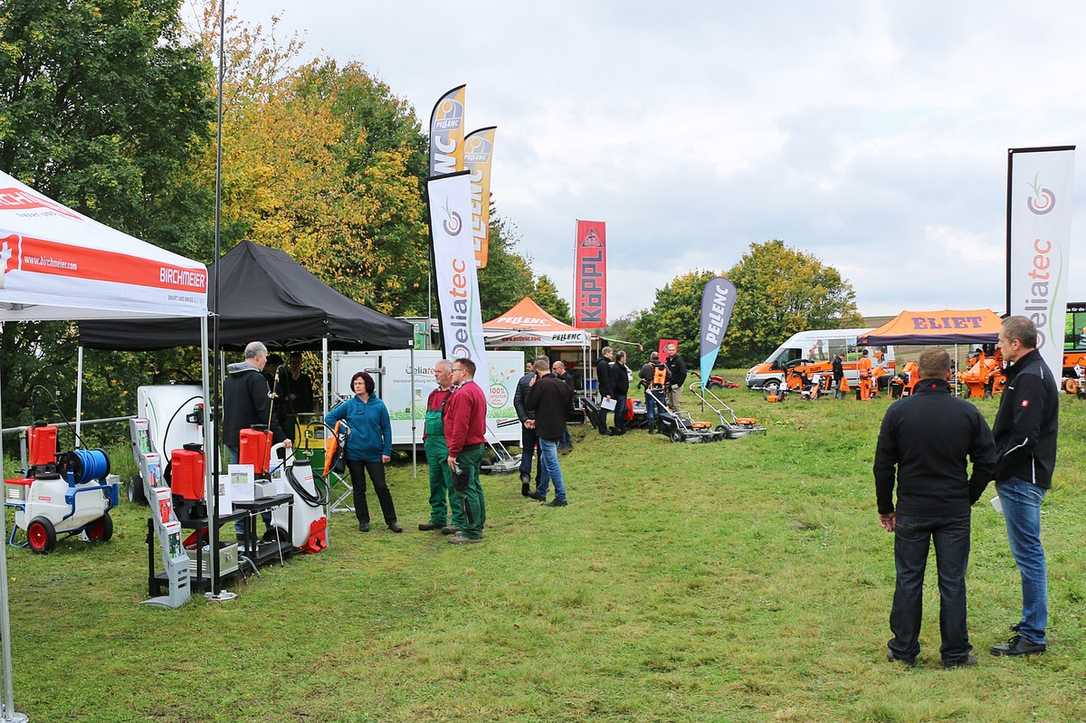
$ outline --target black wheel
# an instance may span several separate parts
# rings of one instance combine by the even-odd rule
[[[84,529],[88,539],[92,542],[105,542],[111,539],[113,532],[113,525],[111,517],[108,512],[101,517],[88,524]]]
[[[126,499],[131,503],[146,506],[147,502],[144,491],[143,480],[137,475],[129,479],[126,488]]]
[[[710,389],[719,389],[723,386],[719,381],[712,380],[706,385]]]
[[[38,554],[46,554],[50,552],[55,548],[56,542],[56,531],[51,521],[44,517],[39,516],[33,519],[30,523],[27,529],[27,537],[31,550]]]
[[[684,440],[684,436],[681,431],[676,429],[671,433],[671,438],[673,442],[681,442]]]

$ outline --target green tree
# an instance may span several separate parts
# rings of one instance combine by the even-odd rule
[[[753,243],[738,263],[725,274],[737,287],[736,303],[721,355],[727,361],[734,363],[755,361],[762,358],[793,333],[809,329],[856,327],[863,321],[855,304],[855,293],[850,283],[842,277],[838,270],[823,263],[811,254],[790,248],[782,240],[772,240],[764,243]]]
[[[109,225],[162,246],[184,252],[191,247],[192,235],[207,224],[196,214],[209,208],[207,194],[201,195],[179,180],[189,159],[208,138],[213,105],[206,91],[213,69],[196,44],[185,39],[178,15],[179,0],[6,0],[0,4],[0,168],[59,201]],[[66,415],[74,412],[75,327],[65,322],[9,324],[3,331],[2,360],[5,421],[29,421],[31,391],[39,384],[57,395]],[[109,413],[114,398],[87,399],[86,414]],[[123,360],[129,369],[138,367],[134,356]],[[87,361],[87,376],[96,374],[94,361]],[[124,382],[139,383],[138,375],[125,377]],[[38,401],[38,413],[44,413],[44,401]]]
[[[573,322],[568,302],[559,295],[557,287],[546,274],[539,276],[536,280],[532,298],[545,310],[556,318],[568,324]]]
[[[531,296],[536,288],[529,260],[516,251],[519,234],[515,226],[507,220],[496,215],[492,209],[488,249],[488,263],[478,274],[482,318],[484,323],[504,312],[526,296]]]
[[[698,358],[701,295],[707,281],[717,274],[710,271],[696,270],[677,276],[656,292],[654,303],[651,309],[638,316],[631,329],[634,340],[641,344],[647,352],[657,349],[658,340],[662,338],[680,339],[679,353],[689,363]]]

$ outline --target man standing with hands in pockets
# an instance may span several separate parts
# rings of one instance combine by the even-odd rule
[[[485,522],[485,503],[479,477],[485,442],[486,396],[474,379],[476,364],[469,358],[460,358],[453,362],[452,369],[453,393],[445,405],[444,428],[448,452],[447,462],[452,473],[455,496],[453,505],[460,505],[464,512],[464,519],[461,529],[448,540],[453,544],[467,544],[480,542]]]

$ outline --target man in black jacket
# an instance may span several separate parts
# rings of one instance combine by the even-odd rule
[[[667,390],[667,403],[673,411],[679,411],[679,397],[687,375],[687,367],[680,355],[676,345],[672,343],[667,346],[667,355],[666,364],[670,373],[670,383]]]
[[[567,505],[566,489],[559,461],[557,447],[566,429],[566,423],[573,410],[573,391],[567,384],[550,373],[550,363],[548,357],[540,356],[535,363],[537,379],[528,394],[525,407],[533,418],[527,423],[535,428],[539,441],[543,470],[532,498],[545,502],[549,481],[554,481],[555,497],[547,506],[562,507]]]
[[[1046,648],[1047,604],[1047,566],[1040,536],[1040,506],[1051,483],[1057,451],[1059,393],[1056,381],[1037,349],[1037,329],[1030,319],[1020,316],[1011,316],[1004,320],[999,336],[999,344],[1003,359],[1009,365],[1005,372],[1007,378],[994,428],[998,460],[994,475],[1001,507],[1005,519],[1010,548],[1021,576],[1023,609],[1021,619],[1011,628],[1015,633],[1008,642],[991,647],[992,655],[1030,655],[1044,652]]]
[[[600,408],[598,416],[598,424],[600,433],[604,435],[609,434],[607,419],[608,410],[602,406],[604,401],[613,399],[610,365],[613,358],[613,349],[609,346],[604,346],[601,351],[601,355],[597,361],[596,368],[598,391],[600,398]]]
[[[612,395],[616,403],[614,414],[615,426],[611,433],[613,435],[623,435],[626,431],[626,404],[629,388],[629,370],[626,364],[626,352],[618,351],[614,356],[615,361],[611,364],[609,372],[612,388]]]
[[[670,384],[670,373],[665,364],[660,362],[658,352],[654,351],[650,353],[649,361],[640,368],[638,385],[644,387],[645,393],[646,418],[649,434],[655,433],[658,410],[657,400],[663,400],[665,388]]]
[[[541,475],[542,456],[536,456],[538,452],[538,439],[536,429],[528,424],[532,416],[524,406],[530,389],[536,381],[537,377],[534,370],[526,373],[518,382],[514,398],[514,407],[522,427],[522,437],[520,470],[521,494],[526,497],[531,497],[530,490],[531,473],[533,457],[537,459],[536,472],[536,481],[538,485]]]
[[[833,399],[839,399],[843,397],[841,390],[841,381],[844,377],[843,360],[842,355],[839,353],[834,355],[832,363],[832,371],[834,392]]]
[[[575,381],[573,375],[567,370],[564,362],[560,360],[556,360],[552,365],[552,373],[569,386],[573,394],[573,399],[576,400],[576,390]],[[567,453],[573,450],[572,439],[567,426],[566,431],[558,447],[560,453]]]
[[[913,396],[892,403],[881,424],[873,468],[880,524],[895,535],[896,586],[889,623],[894,636],[888,643],[888,658],[914,666],[919,649],[924,575],[930,541],[934,539],[940,595],[941,658],[945,668],[976,664],[967,633],[965,576],[970,545],[970,507],[980,496],[991,477],[995,455],[992,435],[980,411],[970,403],[952,396],[949,385],[950,357],[944,350],[928,350],[919,359],[921,379]],[[897,507],[892,503],[896,467]],[[974,468],[967,477],[967,455]]]

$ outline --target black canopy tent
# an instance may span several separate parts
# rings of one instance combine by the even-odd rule
[[[324,339],[330,349],[358,351],[409,348],[413,339],[413,325],[359,304],[327,286],[283,251],[243,241],[209,267],[209,288],[214,286],[218,272],[221,267],[219,331],[220,347],[240,351],[249,341],[260,340],[270,348],[315,351],[324,348]],[[170,323],[141,321],[89,321],[80,323],[80,345],[91,348],[118,350],[148,350],[200,345],[199,319],[179,319]],[[213,298],[209,296],[209,312],[217,312]]]

